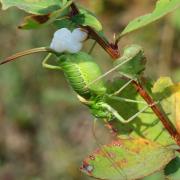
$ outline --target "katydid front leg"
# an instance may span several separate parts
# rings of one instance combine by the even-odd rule
[[[47,62],[52,55],[52,53],[49,53],[44,59],[42,62],[42,66],[45,68],[53,70],[61,70],[61,67],[59,66],[52,65],[47,63]]]

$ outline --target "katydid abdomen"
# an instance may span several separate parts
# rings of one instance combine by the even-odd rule
[[[102,73],[99,67],[94,61],[94,60],[91,56],[86,53],[82,52],[78,52],[80,53],[73,54],[69,54],[61,55],[58,60],[58,64],[61,68],[65,75],[70,85],[73,89],[75,91],[81,96],[87,99],[91,98],[93,95],[98,96],[104,95],[106,92],[106,88],[104,84],[103,80],[101,80],[89,86],[88,85],[88,84],[102,75]]]

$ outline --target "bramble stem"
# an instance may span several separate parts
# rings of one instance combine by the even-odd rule
[[[139,82],[133,81],[132,82],[133,85],[137,91],[141,96],[151,107],[151,108],[156,115],[160,120],[165,128],[173,138],[180,147],[180,135],[171,123],[169,119],[159,107],[148,93]],[[113,44],[111,44],[103,39],[95,30],[88,26],[82,28],[85,28],[88,32],[90,37],[94,39],[114,60],[120,57],[120,53],[119,52],[117,43]],[[79,14],[79,10],[75,3],[72,3],[71,6],[72,12],[72,16]]]

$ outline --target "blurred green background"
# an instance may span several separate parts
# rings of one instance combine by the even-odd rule
[[[41,68],[41,61],[46,54],[37,54],[22,58],[22,59],[16,62],[0,67],[0,180],[51,180],[77,180],[86,180],[91,179],[80,173],[79,168],[82,159],[90,153],[96,147],[96,143],[92,134],[93,117],[89,113],[88,109],[79,103],[75,94],[68,85],[62,73],[58,71],[52,71]],[[176,11],[157,22],[123,38],[120,42],[121,51],[126,45],[134,43],[139,44],[144,47],[148,62],[146,71],[146,75],[155,80],[160,76],[171,76],[175,83],[180,81],[180,63],[179,59],[180,51],[180,43],[179,39],[180,33],[180,12]],[[0,57],[2,59],[16,52],[36,47],[47,46],[50,44],[55,29],[51,27],[34,31],[18,30],[17,27],[20,23],[25,13],[15,8],[12,8],[6,11],[0,11]],[[103,24],[105,32],[109,40],[113,41],[114,34],[122,31],[129,21],[138,16],[152,11],[155,1],[127,0],[85,0],[87,1],[79,0],[79,2],[89,9],[96,13]],[[112,67],[112,62],[106,53],[97,45],[92,55],[102,68],[104,72]],[[109,133],[102,125],[98,125],[97,132],[100,141],[103,142],[105,138]],[[85,50],[89,49],[92,42],[85,43]]]

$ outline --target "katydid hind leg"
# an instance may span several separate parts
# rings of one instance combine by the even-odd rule
[[[128,119],[124,119],[115,109],[106,103],[103,103],[102,106],[104,108],[109,112],[112,113],[113,116],[119,121],[124,124],[127,124],[131,122],[142,113],[144,112],[149,108],[150,108],[160,102],[155,102],[154,104],[145,106],[143,109],[139,111],[129,118]]]
[[[115,118],[119,121],[124,124],[128,123],[127,122],[113,107],[106,103],[102,103],[101,105],[103,109],[104,108],[105,109],[113,115],[114,117]]]
[[[144,101],[136,100],[122,97],[116,96],[109,95],[111,96],[108,95],[109,98],[113,99],[118,101],[131,103],[142,104],[148,104]]]
[[[143,108],[135,114],[125,121],[128,123],[132,121],[136,118],[142,113],[144,112],[149,108],[150,108],[158,103],[158,102],[153,103],[155,104],[149,105],[148,105]]]

